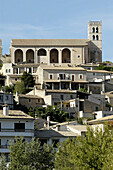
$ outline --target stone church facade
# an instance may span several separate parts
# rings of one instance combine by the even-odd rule
[[[11,62],[14,64],[19,63],[17,64],[23,63],[27,63],[42,64],[49,65],[53,64],[60,65],[62,66],[67,64],[74,65],[84,64],[94,62],[101,62],[102,60],[102,25],[101,21],[92,21],[88,22],[88,39],[12,39],[11,43],[10,52],[11,58]]]

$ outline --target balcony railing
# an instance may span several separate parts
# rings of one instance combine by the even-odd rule
[[[58,80],[71,80],[71,78],[69,77],[58,77]]]
[[[5,129],[0,129],[0,132],[20,132],[33,133],[34,131],[34,129],[7,129],[3,128]]]
[[[0,149],[8,149],[9,145],[0,145]]]

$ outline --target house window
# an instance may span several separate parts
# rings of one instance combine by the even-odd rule
[[[53,79],[53,75],[51,73],[49,76],[49,79]]]
[[[17,78],[15,78],[15,81],[17,81]]]
[[[31,99],[29,99],[29,102],[31,102]]]
[[[57,148],[57,144],[59,143],[59,139],[53,139],[52,141],[53,147]]]
[[[38,99],[38,103],[40,103],[40,99]]]
[[[54,102],[54,106],[57,106],[57,104],[58,103]]]
[[[70,99],[73,99],[73,95],[70,95]]]
[[[60,80],[65,79],[66,79],[66,75],[64,74],[59,74],[59,79],[62,79]]]
[[[27,68],[29,69],[29,73],[32,73],[31,68]]]
[[[5,100],[8,100],[8,96],[5,96]]]
[[[79,79],[83,79],[83,75],[81,73],[79,76]]]
[[[36,73],[37,69],[36,67],[33,67],[33,73]]]
[[[3,96],[0,96],[0,99],[3,103]]]
[[[20,62],[20,59],[18,59],[18,62]]]
[[[45,142],[47,145],[47,139],[39,139],[40,145],[43,146]]]
[[[15,132],[25,132],[25,123],[14,123],[14,126]]]
[[[80,58],[80,55],[78,55],[78,58]]]
[[[11,70],[9,68],[9,74]]]
[[[60,96],[61,100],[64,100],[64,96],[62,95]]]
[[[6,69],[6,73],[8,73],[8,69]]]
[[[98,107],[97,106],[95,110],[98,111]]]
[[[75,79],[75,75],[72,75],[72,81],[76,80]]]
[[[20,141],[20,137],[19,138],[18,136],[17,141]],[[23,139],[22,142],[23,144],[25,141],[25,139]],[[16,143],[16,140],[14,138],[14,143]]]

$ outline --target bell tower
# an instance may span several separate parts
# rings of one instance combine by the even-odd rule
[[[102,21],[89,21],[88,24],[88,39],[90,40],[89,44],[89,48],[90,62],[102,62]]]

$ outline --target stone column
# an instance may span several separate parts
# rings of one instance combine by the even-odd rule
[[[82,48],[82,59],[83,59],[82,63],[84,64],[85,62],[84,52],[84,48]]]
[[[71,82],[69,82],[69,88],[71,91]]]
[[[89,91],[89,83],[87,86],[87,91],[89,94],[90,89]]]
[[[11,52],[12,55],[11,56],[12,58],[11,59],[12,63],[15,63],[15,49],[14,51],[12,47]]]
[[[59,90],[61,90],[61,82],[59,82]]]
[[[26,51],[28,50],[23,50],[23,62],[26,62]]]
[[[102,85],[102,92],[105,93],[105,84],[103,80]]]
[[[34,54],[34,62],[36,65],[37,61],[37,49],[35,47]]]
[[[79,84],[79,90],[80,88],[80,82]]]
[[[59,65],[62,65],[62,50],[60,48],[58,52],[59,52]]]
[[[18,75],[19,73],[19,67],[18,69]]]
[[[48,49],[47,52],[47,61],[48,59],[47,64],[48,65],[50,65],[50,49]]]
[[[52,90],[54,90],[54,84],[52,82]]]

